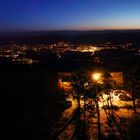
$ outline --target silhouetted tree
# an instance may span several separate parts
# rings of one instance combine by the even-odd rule
[[[137,91],[138,91],[137,88],[138,86],[139,88],[140,82],[140,76],[139,69],[140,71],[140,66],[137,64],[128,63],[125,67],[124,71],[125,81],[125,88],[129,90],[129,92],[130,90],[132,94],[133,108],[134,112],[138,112],[136,110],[136,101],[135,103],[136,97],[139,97],[139,95]]]
[[[112,77],[109,71],[105,71],[103,77],[103,88],[105,92],[106,95],[107,93],[108,98],[107,99],[108,109],[110,114],[110,108],[111,110],[112,112],[113,110],[113,106],[111,94],[111,90],[115,88],[114,85],[115,87],[114,82],[112,79]]]
[[[73,77],[73,79],[72,86],[75,91],[75,94],[78,105],[77,118],[76,128],[77,134],[77,139],[79,140],[86,139],[86,134],[85,125],[86,105],[85,106],[86,98],[86,93],[85,95],[86,91],[85,93],[86,88],[86,84],[88,81],[87,82],[87,77],[85,73],[86,72],[80,71],[76,71]],[[81,111],[81,107],[81,101],[82,97],[84,101],[84,109],[83,107]],[[83,110],[84,121],[82,123],[80,116],[81,118],[81,112]],[[83,128],[82,126],[83,123]],[[81,131],[82,129],[82,133]]]
[[[81,124],[80,126],[81,120],[80,118],[81,114],[81,110],[83,110],[83,119],[84,117],[83,126],[83,130],[84,138],[82,135],[82,139],[85,139],[86,137],[85,133],[86,133],[85,125],[86,119],[85,120],[86,116],[87,107],[86,109],[87,103],[86,105],[86,100],[92,100],[92,102],[94,102],[96,106],[96,110],[98,118],[98,122],[99,138],[101,137],[100,124],[100,114],[98,101],[99,99],[99,92],[100,94],[99,90],[100,84],[97,84],[95,81],[94,83],[91,77],[91,73],[87,72],[79,71],[75,73],[74,76],[72,85],[75,91],[77,101],[78,105],[78,118],[77,125],[78,139],[81,139],[80,128],[81,130]],[[81,100],[83,96],[84,105],[82,109],[81,107]],[[92,107],[93,111],[91,112],[93,112],[95,108],[93,107]],[[92,105],[93,105],[92,103],[91,107]]]

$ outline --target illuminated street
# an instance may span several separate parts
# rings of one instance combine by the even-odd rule
[[[99,103],[100,117],[101,131],[102,133],[105,137],[111,133],[114,133],[116,136],[118,140],[121,138],[120,134],[115,126],[114,125],[111,129],[108,125],[107,122],[108,122],[107,115],[102,107],[107,104],[103,101],[107,99],[107,95],[103,94],[104,100],[103,97]],[[114,112],[120,117],[121,117],[129,119],[132,114],[133,114],[132,105],[132,101],[121,101],[117,96],[113,96],[115,97],[112,97],[112,101],[113,105],[117,106],[119,108]],[[97,140],[98,138],[98,131],[97,118],[97,114],[95,114],[95,116],[90,119],[89,129],[88,131],[88,135],[90,140]],[[77,107],[77,103],[75,99],[74,101],[71,95],[70,98],[68,100],[72,102],[72,106],[66,110],[65,111],[63,114],[63,117],[67,119],[71,118],[71,117],[73,113],[76,109]],[[73,135],[75,129],[74,129],[75,127],[73,123],[71,123],[67,128],[61,135],[61,139],[64,140],[68,137],[71,138]],[[81,100],[81,106],[83,109],[84,105],[83,100]],[[90,115],[87,111],[86,113],[86,118],[89,118],[89,114]],[[127,109],[130,105],[131,109]],[[136,109],[138,110],[139,113],[140,111],[140,109]],[[88,100],[87,102],[89,102]]]
[[[77,104],[76,100],[73,99],[71,95],[68,100],[69,102],[70,100],[72,104],[70,108],[69,108],[63,112],[63,116],[65,119],[69,119],[72,115],[72,114],[77,108]]]

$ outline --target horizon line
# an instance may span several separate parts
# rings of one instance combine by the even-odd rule
[[[67,32],[71,31],[75,32],[73,31],[82,32],[89,32],[87,31],[91,32],[89,31],[93,32],[97,32],[110,31],[136,31],[140,30],[140,28],[136,29],[95,29],[97,30],[93,29],[82,30],[78,29],[62,29],[58,30],[60,29],[54,30],[23,30],[9,31],[0,31],[0,35],[1,34],[11,33],[9,34],[14,33],[12,34],[16,33],[23,33],[38,32]]]

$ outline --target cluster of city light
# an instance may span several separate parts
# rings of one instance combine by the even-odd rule
[[[78,47],[70,50],[74,51],[85,52],[94,52],[102,50],[101,49],[101,48],[93,46],[84,46],[82,45]]]

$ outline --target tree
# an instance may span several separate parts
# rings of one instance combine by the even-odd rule
[[[77,121],[76,125],[77,137],[78,140],[82,139],[86,139],[86,136],[85,131],[86,133],[85,126],[85,122],[86,104],[85,106],[86,98],[86,86],[87,80],[88,82],[86,75],[85,76],[85,72],[81,71],[78,71],[74,73],[73,79],[72,86],[75,91],[75,97],[77,101],[78,105],[77,112]],[[83,114],[84,118],[83,125],[83,129],[82,126],[82,122],[80,116],[81,118],[81,103],[80,103],[82,98],[83,96],[84,103]],[[83,132],[81,133],[81,130],[83,130]],[[84,135],[80,135],[82,134],[83,134]]]
[[[85,122],[88,120],[86,120],[86,116],[87,106],[86,101],[92,100],[92,102],[94,102],[96,106],[96,110],[98,118],[98,130],[99,134],[98,132],[99,139],[101,139],[100,120],[100,114],[98,101],[99,99],[99,94],[98,96],[100,84],[96,84],[98,83],[94,81],[93,80],[91,76],[92,75],[87,72],[83,71],[80,71],[76,72],[74,76],[72,85],[75,91],[76,95],[76,97],[78,105],[78,122],[77,120],[78,125],[76,126],[78,126],[78,130],[82,129],[79,127],[81,127],[80,125],[81,121],[80,116],[81,110],[83,110],[83,133],[85,138],[84,139],[86,138],[85,132],[86,132],[85,126]],[[83,97],[84,104],[82,109],[80,103],[82,98]],[[94,110],[94,106],[92,109]],[[79,136],[81,135],[79,134],[78,134]],[[80,132],[79,130],[78,132]]]
[[[135,113],[137,112],[136,109],[136,103],[135,101],[138,96],[139,98],[138,89],[140,82],[140,76],[139,69],[140,71],[140,66],[136,64],[128,63],[125,67],[124,71],[125,83],[125,88],[131,91],[132,95],[133,109]]]
[[[110,71],[105,71],[103,77],[103,87],[102,85],[103,89],[108,96],[107,101],[108,109],[110,114],[110,108],[112,112],[113,110],[113,106],[111,94],[110,94],[112,89],[113,89],[115,85],[114,84],[114,80],[113,82],[112,77],[110,73],[108,72]]]

